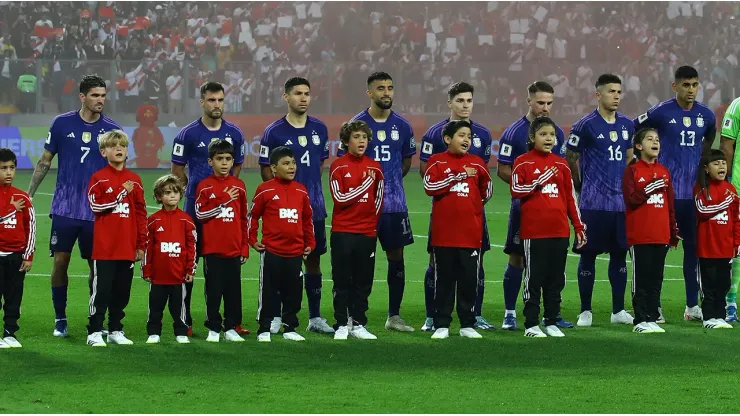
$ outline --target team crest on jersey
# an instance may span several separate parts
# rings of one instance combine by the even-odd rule
[[[476,148],[480,148],[481,146],[481,141],[479,137],[473,137],[473,144]]]
[[[298,139],[299,144],[303,147],[306,147],[307,143],[308,143],[307,138],[306,136],[299,136]]]
[[[320,138],[318,134],[313,134],[312,136],[312,140],[313,144],[317,146],[320,145]]]
[[[395,129],[391,131],[391,139],[395,141],[397,141],[401,138],[400,137],[398,130],[395,130]]]
[[[700,115],[699,115],[696,120],[697,127],[701,127],[700,128],[704,126],[704,121],[702,116]]]
[[[386,134],[385,131],[381,130],[379,130],[376,135],[377,135],[378,141],[379,139],[382,143],[386,138]]]
[[[691,125],[691,121],[690,117],[683,117],[683,123],[685,126],[686,127],[690,127]]]
[[[82,137],[82,141],[85,143],[90,143],[92,136],[90,132],[83,132]]]
[[[611,141],[616,142],[618,139],[618,135],[616,131],[610,131],[609,133],[610,139]]]
[[[622,137],[624,140],[628,140],[629,138],[629,134],[628,130],[624,129],[622,131]]]

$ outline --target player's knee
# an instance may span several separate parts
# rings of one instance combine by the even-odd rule
[[[304,261],[305,268],[306,270],[306,274],[321,274],[320,259],[320,255],[313,253],[307,257]]]
[[[397,249],[392,249],[387,251],[386,254],[388,261],[403,261],[403,248],[399,248]]]
[[[61,252],[54,252],[54,268],[61,268],[66,271],[69,265],[71,258],[71,253]]]
[[[524,268],[524,257],[518,254],[510,254],[509,257],[509,265],[513,266],[513,267],[521,269]]]

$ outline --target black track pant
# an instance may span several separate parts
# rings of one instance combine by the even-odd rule
[[[657,321],[659,314],[660,293],[664,276],[664,270],[667,248],[665,244],[638,244],[630,247],[630,254],[632,261],[632,301],[634,313],[634,324]]]
[[[225,258],[210,254],[204,256],[205,291],[206,305],[206,318],[205,325],[210,331],[218,332],[231,330],[242,323],[241,279],[240,274],[241,270],[240,257]],[[220,312],[220,307],[223,299],[224,312],[223,321]]]
[[[523,295],[524,304],[525,328],[530,328],[539,325],[540,301],[541,296],[544,309],[545,326],[555,325],[560,312],[561,293],[565,285],[565,271],[569,238],[542,238],[540,239],[527,239],[523,240],[525,263],[524,288]]]
[[[435,270],[434,311],[434,328],[449,328],[452,318],[452,311],[457,299],[457,312],[461,328],[472,328],[475,323],[475,314],[474,309],[478,286],[478,274],[481,255],[481,249],[449,247],[440,247],[434,246],[433,255]]]
[[[12,253],[5,256],[0,256],[0,305],[4,310],[4,328],[3,337],[15,336],[15,332],[19,330],[18,321],[21,311],[21,304],[23,293],[26,272],[21,272],[20,269],[23,260],[21,253]]]
[[[725,298],[730,289],[731,281],[732,258],[699,258],[699,268],[700,272],[699,281],[700,292],[703,299],[702,306],[703,320],[717,319],[723,319],[726,317],[725,304]]]
[[[335,328],[348,325],[349,318],[352,317],[352,325],[367,325],[368,300],[372,290],[375,266],[376,237],[369,237],[364,235],[332,231],[330,239],[333,288],[333,296],[334,316],[336,321]]]
[[[264,250],[260,256],[260,278],[258,311],[259,333],[269,332],[275,309],[281,306],[273,304],[282,301],[282,320],[284,327],[284,332],[294,332],[299,323],[297,315],[301,308],[303,284],[302,271],[303,256],[289,257],[282,257]],[[275,292],[279,292],[281,296],[275,296]]]
[[[129,302],[134,270],[132,261],[124,260],[93,260],[93,278],[90,289],[88,334],[102,331],[106,312],[108,312],[108,332],[123,331],[122,321],[125,316],[124,310]]]
[[[161,335],[162,331],[162,326],[163,312],[166,305],[168,305],[170,314],[173,320],[173,327],[175,336],[184,336],[187,334],[186,313],[184,301],[186,292],[186,283],[170,285],[150,284],[149,299],[149,310],[147,324],[147,335]]]

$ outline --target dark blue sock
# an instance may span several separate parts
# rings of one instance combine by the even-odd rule
[[[55,319],[67,319],[66,315],[67,295],[68,287],[66,284],[65,286],[51,287],[52,295],[53,306],[55,311]]]
[[[405,268],[403,260],[397,261],[392,261],[388,260],[388,271],[387,278],[389,289],[389,304],[388,315],[390,316],[399,315],[400,309],[405,287]]]
[[[503,287],[505,306],[505,310],[515,310],[516,306],[516,302],[518,297],[522,282],[523,269],[508,264],[504,273]]]
[[[309,318],[315,318],[321,316],[320,306],[321,302],[322,280],[322,273],[317,274],[305,274],[305,288],[308,300],[309,314]]]
[[[577,277],[581,303],[581,312],[592,310],[592,298],[595,280],[595,270],[596,254],[588,253],[581,253],[578,268],[578,272]]]
[[[426,318],[434,318],[434,288],[435,282],[434,278],[435,270],[430,263],[427,268],[425,273],[424,284],[424,289],[426,313]]]
[[[625,309],[624,304],[625,293],[627,281],[626,252],[612,252],[610,255],[610,259],[608,269],[608,274],[612,291],[612,313],[615,314]]]
[[[485,273],[483,269],[483,260],[481,254],[481,261],[479,265],[478,276],[478,283],[476,300],[474,308],[475,316],[481,316],[482,314],[481,309],[482,311],[482,306],[483,302],[485,285]]]

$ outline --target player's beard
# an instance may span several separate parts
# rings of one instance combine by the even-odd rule
[[[219,111],[218,114],[218,115],[213,114],[216,112],[214,111],[210,111],[209,110],[208,115],[211,119],[217,120],[215,119],[221,119],[223,115],[223,111]]]
[[[307,113],[308,109],[308,107],[307,107],[304,109],[303,109],[299,107],[290,107],[291,111],[295,114],[301,116]]]
[[[390,98],[387,104],[382,101],[382,99],[380,100],[375,100],[374,102],[378,108],[382,109],[383,110],[387,110],[392,108],[393,100],[394,99]]]
[[[102,113],[104,109],[104,104],[103,104],[98,107],[98,105],[94,104],[89,104],[85,103],[85,108],[89,111],[94,114],[97,113]]]

